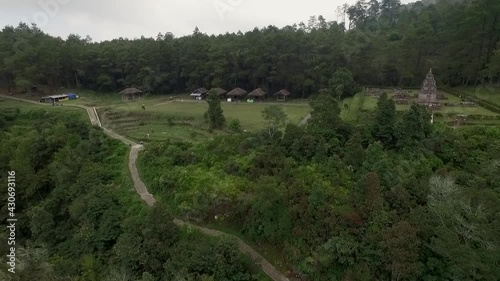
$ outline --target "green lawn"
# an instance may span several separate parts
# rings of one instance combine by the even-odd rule
[[[356,121],[358,120],[358,116],[359,110],[363,109],[363,108],[366,98],[364,93],[357,93],[354,97],[350,97],[343,100],[342,101],[340,107],[341,105],[341,118],[346,121]]]
[[[86,120],[90,122],[86,111],[82,109],[73,107],[58,106],[54,107],[55,106],[49,106],[41,104],[39,105],[18,101],[4,98],[0,98],[0,110],[10,109],[14,109],[18,108],[22,111],[26,111],[36,109],[43,109],[48,111],[52,111],[73,112],[79,114],[82,118],[82,119]]]
[[[453,88],[453,90],[474,96],[480,99],[485,100],[498,105],[499,107],[500,105],[500,87],[484,86],[482,87],[461,87]]]
[[[207,111],[208,107],[207,103],[203,101],[199,102],[177,100],[171,102],[167,99],[146,99],[145,101],[118,104],[112,107],[115,111],[139,112],[150,112],[164,114],[172,117],[187,118],[192,118],[199,121],[203,121],[203,114]],[[255,103],[251,104],[246,102],[232,103],[222,102],[222,107],[227,123],[234,119],[239,119],[244,130],[252,131],[256,131],[265,127],[266,123],[262,118],[261,113],[263,109],[275,103]],[[297,124],[310,112],[310,108],[308,104],[304,103],[285,103],[280,104],[288,115],[290,122]],[[143,104],[146,106],[146,111],[141,108]]]
[[[462,114],[469,115],[499,115],[496,113],[479,106],[475,107],[454,107],[444,106],[439,110],[435,112],[448,113]],[[368,110],[372,110],[376,108],[377,104],[377,99],[373,97],[367,96],[363,105],[363,109]],[[447,100],[442,102],[460,102],[460,98],[450,94],[444,93]],[[409,109],[411,105],[396,105],[396,111],[405,111]],[[391,97],[394,95],[390,92],[389,97]]]
[[[169,115],[156,112],[146,111],[135,111],[117,110],[114,108],[100,108],[98,111],[103,126],[126,136],[137,141],[166,140],[172,140],[194,142],[201,141],[214,136],[201,128],[200,124],[195,121],[174,119]]]

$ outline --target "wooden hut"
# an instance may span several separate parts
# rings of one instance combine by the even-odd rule
[[[247,95],[250,97],[251,97],[256,100],[260,100],[260,101],[264,100],[267,94],[263,89],[259,88],[257,88],[249,94]]]
[[[246,96],[248,92],[247,91],[240,88],[235,88],[226,94],[226,96],[232,100],[239,100]]]
[[[208,92],[208,90],[207,89],[202,87],[197,89],[190,94],[191,97],[195,99],[200,100],[205,98]]]
[[[142,93],[144,93],[140,90],[135,88],[127,88],[120,92],[120,94],[122,97],[122,101],[129,101],[138,100],[142,98]]]
[[[40,102],[45,103],[57,103],[61,101],[66,100],[68,99],[68,95],[64,94],[60,95],[56,95],[43,97],[40,98]]]
[[[291,94],[288,90],[284,89],[280,90],[279,92],[275,93],[276,98],[277,96],[277,101],[284,101],[282,102],[286,101],[287,97],[289,97]]]
[[[228,92],[224,89],[217,87],[218,88],[213,88],[208,92],[215,91],[220,98],[224,98]]]

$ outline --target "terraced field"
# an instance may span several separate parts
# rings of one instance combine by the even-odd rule
[[[108,108],[98,110],[103,126],[126,136],[137,141],[160,140],[172,140],[194,142],[202,141],[215,136],[202,129],[202,124],[196,122],[193,118],[188,118],[178,119],[174,117],[158,113],[127,111],[117,111]]]

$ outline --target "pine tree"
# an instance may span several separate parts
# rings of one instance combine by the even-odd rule
[[[207,98],[207,102],[209,106],[208,110],[205,114],[205,118],[209,125],[209,130],[210,132],[214,130],[215,129],[221,129],[225,126],[225,120],[226,122],[221,105],[220,99],[215,90],[211,90],[208,94]]]
[[[389,99],[387,93],[383,93],[378,101],[376,111],[376,115],[373,130],[373,136],[382,143],[386,146],[391,146],[395,144],[394,130],[396,118],[396,107],[394,101],[391,99]]]

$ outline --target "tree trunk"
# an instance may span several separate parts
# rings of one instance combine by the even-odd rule
[[[492,51],[492,45],[494,45],[493,39],[494,37],[496,24],[497,22],[498,14],[495,14],[492,26],[490,32],[487,54],[486,63],[487,65],[490,61],[490,59]]]
[[[76,71],[74,74],[75,84],[76,82],[76,87],[79,88],[79,82]]]
[[[476,61],[477,61],[476,76],[476,80],[475,84],[477,85],[478,77],[479,70],[481,69],[483,64],[481,62],[482,55],[484,42],[484,38],[486,22],[486,18],[484,18],[480,34],[480,42],[478,55]]]
[[[418,73],[419,71],[421,58],[422,56],[423,46],[420,46],[418,56],[416,67],[416,72]]]

